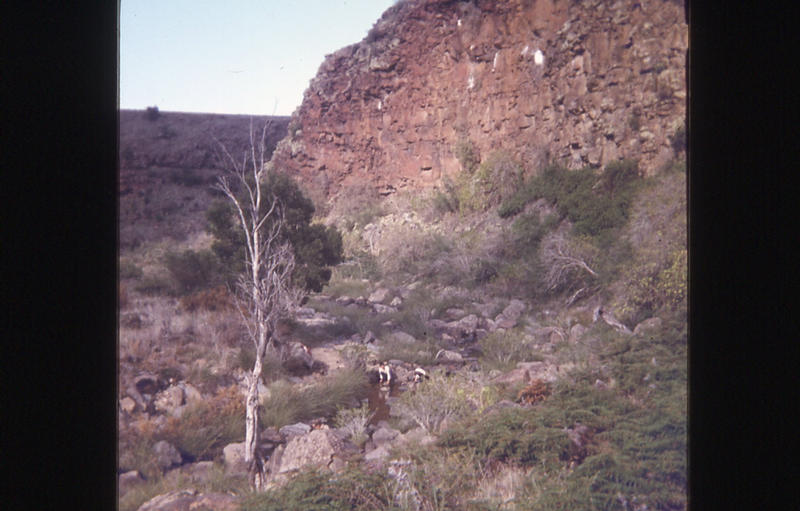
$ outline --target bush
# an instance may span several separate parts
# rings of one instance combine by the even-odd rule
[[[241,507],[242,511],[338,511],[357,510],[370,511],[378,509],[400,509],[393,505],[391,488],[393,481],[384,473],[363,471],[359,468],[349,468],[333,474],[326,471],[304,471],[295,476],[285,485],[264,493],[253,493],[245,499]]]
[[[176,288],[179,294],[187,294],[212,285],[219,281],[221,277],[221,270],[219,261],[213,252],[206,250],[200,251],[186,250],[182,252],[170,252],[166,254],[164,261],[165,266],[176,283]]]
[[[496,331],[491,333],[479,341],[479,344],[483,353],[481,360],[482,366],[486,369],[492,369],[507,370],[516,366],[517,362],[527,361],[531,361],[535,356],[532,349],[533,339],[527,336],[518,330],[510,330],[506,331]]]
[[[278,381],[270,386],[270,396],[260,408],[260,416],[262,423],[266,426],[273,426],[277,428],[300,421],[307,421],[320,417],[331,417],[343,406],[349,406],[354,400],[359,401],[367,396],[369,386],[366,374],[361,371],[351,370],[340,370],[312,385],[304,388],[299,388],[284,381]]]
[[[460,138],[457,142],[454,148],[454,154],[461,165],[462,171],[472,174],[478,166],[481,160],[479,152],[470,139]]]
[[[446,421],[450,423],[464,418],[492,404],[489,400],[494,396],[481,381],[472,381],[462,375],[454,375],[449,378],[439,373],[435,373],[413,392],[405,392],[395,406],[399,414],[408,418],[416,424],[432,434],[438,434],[442,425]]]
[[[244,400],[237,386],[233,385],[219,389],[211,399],[204,401],[185,411],[180,418],[169,417],[163,435],[165,440],[173,444],[179,451],[195,460],[211,460],[222,454],[222,450],[225,445],[243,440],[245,432],[244,422],[245,412]]]
[[[670,142],[672,147],[676,154],[686,150],[687,146],[686,133],[686,129],[685,124],[681,124],[676,130],[674,134],[670,138]]]
[[[197,310],[220,311],[233,309],[232,298],[226,286],[222,285],[214,288],[200,291],[182,297],[179,301],[179,308],[184,311],[193,312]]]
[[[535,411],[525,408],[508,408],[486,414],[472,424],[455,427],[447,430],[440,438],[439,446],[450,448],[466,448],[485,461],[496,461],[526,465],[540,464],[551,470],[560,468],[569,455],[571,440],[564,429],[545,425],[537,417]]]
[[[160,117],[160,113],[158,107],[156,106],[151,106],[146,108],[145,117],[148,121],[155,121]]]
[[[363,446],[368,439],[366,428],[374,413],[369,410],[368,403],[364,403],[358,408],[342,408],[337,411],[334,421],[335,427],[345,433],[346,437],[350,439],[356,445]]]

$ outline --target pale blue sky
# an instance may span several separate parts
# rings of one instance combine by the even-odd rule
[[[304,92],[326,55],[363,39],[372,26],[396,0],[120,0],[120,48],[119,79],[120,109],[141,109],[155,105],[163,111],[267,115],[290,115],[300,103]]]

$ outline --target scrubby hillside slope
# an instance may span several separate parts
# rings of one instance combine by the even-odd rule
[[[682,11],[674,2],[469,2],[410,0],[390,8],[363,43],[329,56],[289,126],[271,164],[296,177],[317,202],[317,220],[339,229],[346,255],[321,293],[312,293],[278,332],[278,349],[268,355],[261,388],[261,447],[271,486],[265,494],[250,493],[241,457],[244,434],[244,393],[255,353],[226,286],[221,286],[210,234],[202,230],[212,196],[198,194],[220,170],[207,165],[207,137],[245,141],[250,122],[210,122],[185,137],[163,138],[175,125],[122,117],[122,151],[130,148],[121,198],[123,239],[120,269],[120,509],[169,509],[179,503],[223,509],[464,509],[682,510],[687,508],[687,273],[686,171],[681,64],[686,45]],[[419,110],[370,90],[432,103]],[[523,52],[518,33],[541,45]],[[670,84],[671,95],[659,95],[650,82]],[[391,383],[379,383],[380,366],[391,368]],[[375,90],[367,75],[396,84]],[[363,105],[381,100],[380,120]],[[520,71],[537,72],[534,82],[520,81]],[[463,132],[451,127],[457,119],[467,120]]]

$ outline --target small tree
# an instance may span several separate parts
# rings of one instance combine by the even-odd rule
[[[228,163],[227,174],[219,178],[218,187],[229,200],[236,214],[245,245],[245,269],[238,281],[237,305],[256,351],[253,369],[249,379],[246,406],[245,461],[248,465],[251,487],[256,490],[263,490],[266,480],[263,459],[258,450],[259,417],[258,410],[258,386],[266,353],[272,346],[278,321],[287,316],[298,301],[298,294],[292,282],[292,275],[295,268],[295,257],[290,242],[282,235],[287,225],[286,210],[278,197],[273,194],[266,196],[261,177],[266,161],[266,124],[262,133],[260,142],[256,145],[251,124],[250,137],[250,149],[241,162],[237,162],[224,147],[220,145]]]

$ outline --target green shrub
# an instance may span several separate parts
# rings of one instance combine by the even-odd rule
[[[169,441],[179,450],[197,460],[212,460],[221,454],[224,446],[230,443],[244,440],[244,423],[245,411],[244,400],[237,386],[233,385],[218,390],[212,398],[197,404],[186,410],[180,418],[172,417],[168,419],[163,435],[165,440]]]
[[[244,501],[241,507],[242,511],[340,511],[357,510],[370,511],[378,509],[389,510],[400,509],[393,505],[392,480],[383,472],[367,472],[357,468],[349,468],[333,474],[326,471],[306,471],[299,473],[284,485],[267,492],[250,494]]]
[[[145,273],[135,288],[139,292],[148,295],[163,295],[175,293],[175,285],[173,280],[169,276],[156,273]]]
[[[214,253],[208,250],[197,251],[187,250],[181,252],[170,252],[165,255],[164,262],[165,266],[176,283],[176,289],[181,294],[187,294],[213,285],[219,281],[221,274],[220,264]]]
[[[672,147],[676,154],[681,152],[685,150],[687,146],[686,137],[686,128],[685,124],[681,124],[670,138],[670,142]]]
[[[454,148],[454,153],[456,157],[461,165],[462,171],[466,171],[468,174],[472,174],[478,166],[481,160],[478,149],[474,145],[471,140],[464,138],[460,138],[457,142]]]
[[[364,402],[359,408],[340,408],[337,412],[334,421],[335,427],[341,431],[356,445],[363,446],[368,439],[366,428],[374,413],[370,411],[368,403]]]
[[[304,388],[299,388],[284,381],[275,382],[270,387],[270,396],[260,408],[260,416],[262,423],[266,426],[280,427],[300,421],[307,421],[320,417],[331,417],[343,406],[349,406],[354,400],[359,401],[367,396],[369,384],[365,372],[354,370],[340,370],[312,385]]]
[[[148,121],[155,121],[160,117],[160,113],[158,107],[156,106],[150,106],[146,108],[145,117]]]
[[[518,330],[496,331],[491,333],[479,341],[483,355],[481,359],[482,366],[488,370],[494,369],[507,370],[515,367],[518,362],[535,360],[536,356],[532,349],[533,339]]]
[[[567,458],[570,447],[570,439],[566,432],[561,428],[544,425],[536,416],[534,409],[524,408],[508,408],[486,414],[473,423],[448,429],[439,439],[439,446],[450,448],[468,448],[482,459],[527,465],[539,464],[548,469],[558,469]]]

